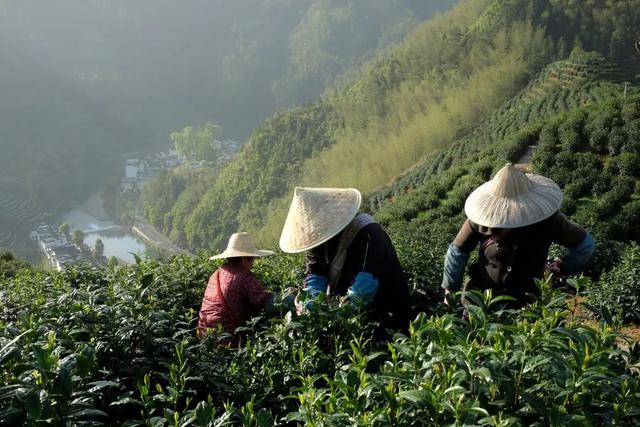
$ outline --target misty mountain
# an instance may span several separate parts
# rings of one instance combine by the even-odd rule
[[[0,190],[5,197],[23,197],[41,210],[57,213],[104,185],[105,180],[120,172],[120,160],[149,149],[167,149],[169,133],[189,125],[200,125],[210,121],[222,127],[225,137],[243,142],[258,124],[278,110],[311,101],[334,84],[337,78],[347,81],[357,74],[357,67],[402,38],[423,19],[450,6],[455,1],[421,2],[406,1],[268,0],[224,1],[112,0],[17,1],[0,0],[0,151]],[[7,228],[15,219],[10,212],[0,218]]]

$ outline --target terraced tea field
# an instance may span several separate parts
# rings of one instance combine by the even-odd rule
[[[28,244],[28,234],[34,225],[42,219],[42,213],[31,203],[25,198],[10,192],[0,190],[0,248],[6,248],[15,251],[22,251]]]
[[[626,91],[629,97],[640,93],[640,89],[630,72],[607,62],[601,56],[586,54],[568,60],[556,62],[546,68],[519,94],[507,102],[472,131],[444,153],[425,160],[395,180],[393,184],[373,193],[369,201],[370,206],[374,209],[398,196],[412,191],[423,184],[430,176],[463,160],[468,163],[477,161],[484,147],[488,147],[507,140],[523,129],[549,119],[558,114],[585,105],[596,104],[607,100],[623,98],[625,89],[625,81],[631,82]]]

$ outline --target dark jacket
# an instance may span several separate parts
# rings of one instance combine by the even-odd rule
[[[407,329],[409,321],[408,305],[408,290],[407,281],[390,238],[380,225],[376,223],[370,223],[358,232],[348,249],[344,266],[334,293],[341,296],[346,295],[348,290],[357,274],[362,271],[372,274],[380,282],[373,304],[373,312],[384,325],[394,329]],[[330,265],[336,254],[342,232],[327,242],[307,252],[306,259],[306,274],[313,274],[328,277]]]
[[[478,262],[470,267],[469,273],[471,277],[470,287],[483,289],[492,288],[521,300],[526,298],[525,293],[537,294],[537,288],[534,281],[543,277],[549,250],[553,242],[568,248],[573,248],[583,242],[587,234],[583,228],[567,219],[562,213],[558,212],[545,220],[528,226],[509,230],[508,234],[499,238],[500,245],[513,253],[508,274],[503,283],[497,284],[490,275],[492,260],[488,259],[483,243],[491,236],[492,230],[484,228],[467,219],[452,244],[469,254],[480,243]]]

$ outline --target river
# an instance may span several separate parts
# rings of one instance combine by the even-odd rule
[[[73,208],[62,217],[61,222],[65,222],[69,224],[72,230],[79,229],[85,232],[86,236],[84,241],[89,247],[93,248],[97,239],[101,239],[104,245],[104,254],[107,258],[114,256],[128,263],[136,262],[133,254],[143,255],[147,248],[146,244],[141,240],[134,236],[127,230],[115,224],[102,209],[102,201],[99,195],[94,195],[86,202]]]

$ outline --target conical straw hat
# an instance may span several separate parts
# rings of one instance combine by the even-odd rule
[[[493,179],[481,185],[469,195],[465,203],[465,212],[468,218],[476,224],[491,228],[516,228],[536,223],[549,217],[560,208],[563,196],[562,191],[555,182],[548,178],[538,175],[524,173],[508,163],[496,173]]]
[[[302,252],[313,248],[329,240],[345,228],[357,214],[361,203],[361,194],[357,189],[349,188],[313,188],[297,187],[280,237],[280,247],[284,252],[293,253]]]
[[[210,260],[237,257],[260,257],[272,255],[274,251],[266,250],[258,250],[256,247],[251,235],[245,232],[238,232],[240,233],[235,233],[230,237],[226,250],[220,254],[210,257]]]

